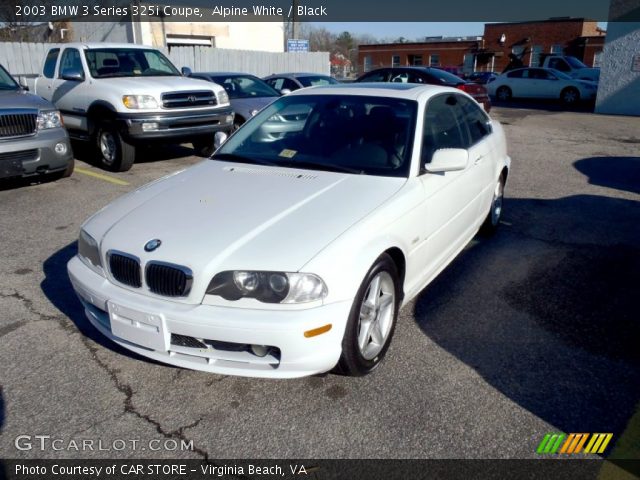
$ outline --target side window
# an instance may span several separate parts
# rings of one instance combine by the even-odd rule
[[[516,70],[507,74],[508,78],[522,78],[524,70]]]
[[[437,96],[430,100],[425,111],[423,131],[423,139],[421,157],[421,165],[430,162],[435,151],[442,148],[467,148],[468,142],[465,130],[463,130],[460,120],[458,102],[459,96],[455,95],[446,94]]]
[[[80,57],[80,54],[78,50],[73,48],[68,48],[64,50],[64,51],[60,61],[60,65],[59,70],[60,74],[69,71],[76,71],[83,72],[83,69]]]
[[[469,132],[471,144],[472,145],[478,142],[491,133],[491,128],[489,124],[489,119],[487,116],[478,104],[472,100],[465,97],[459,97],[459,103],[464,116],[464,121],[466,124]]]
[[[56,48],[49,50],[48,54],[47,54],[43,70],[43,73],[46,78],[53,78],[55,73],[55,68],[59,53],[60,48]]]
[[[286,78],[285,77],[283,84],[283,88],[288,89],[291,91],[292,91],[296,90],[300,88],[293,80]]]
[[[386,70],[379,70],[381,71],[372,72],[364,77],[362,79],[363,82],[386,82],[387,80],[387,74]]]
[[[284,79],[280,78],[274,78],[266,80],[267,85],[268,84],[275,89],[279,91],[283,88],[282,86],[284,82]]]

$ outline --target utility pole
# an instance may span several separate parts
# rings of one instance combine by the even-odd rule
[[[298,36],[298,28],[296,20],[297,4],[297,0],[292,0],[292,38],[297,40]]]

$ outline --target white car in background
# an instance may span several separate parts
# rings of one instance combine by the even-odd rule
[[[548,68],[518,68],[502,74],[486,86],[489,94],[501,101],[508,101],[514,98],[524,98],[557,99],[568,105],[576,104],[581,101],[593,100],[597,92],[597,84],[591,81],[574,79],[562,72]]]
[[[467,94],[455,88],[393,83],[369,85],[320,87],[296,91],[267,106],[231,136],[210,159],[137,190],[114,202],[83,223],[78,243],[78,254],[68,264],[70,279],[92,324],[115,343],[146,357],[177,366],[223,374],[263,377],[300,377],[334,369],[350,375],[363,375],[374,369],[384,357],[393,334],[400,307],[412,299],[448,265],[482,227],[489,232],[497,228],[502,210],[503,192],[510,164],[503,129]],[[305,120],[278,139],[267,139],[261,129],[302,110]]]

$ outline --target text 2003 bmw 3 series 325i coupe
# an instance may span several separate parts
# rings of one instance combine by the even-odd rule
[[[410,300],[444,268],[481,228],[491,232],[499,223],[504,188],[510,163],[502,127],[465,93],[455,89],[436,86],[361,84],[305,89],[280,98],[251,119],[219,148],[212,158],[124,196],[90,218],[79,233],[78,254],[68,264],[70,278],[92,324],[113,341],[141,355],[177,366],[219,373],[267,377],[298,377],[333,369],[352,375],[368,374],[383,359],[393,334],[399,308]]]

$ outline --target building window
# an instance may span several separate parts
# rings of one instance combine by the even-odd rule
[[[440,58],[439,54],[431,54],[430,57],[430,66],[434,67],[440,65]]]
[[[400,56],[398,55],[393,55],[392,57],[391,66],[394,67],[399,67],[400,65]]]
[[[540,64],[540,56],[544,48],[540,45],[534,45],[531,50],[530,61],[530,66],[534,67],[538,67]]]
[[[371,55],[367,55],[365,56],[364,57],[364,61],[363,66],[364,72],[367,72],[371,70],[373,62],[372,61],[372,57]]]
[[[423,64],[423,56],[421,55],[409,55],[408,57],[408,61],[409,65],[418,66],[422,66]]]
[[[554,44],[556,45],[552,45],[551,48],[550,52],[551,54],[555,54],[562,55],[564,51],[564,46],[560,44]]]
[[[600,51],[594,53],[593,63],[593,67],[599,68],[600,66],[601,68],[601,59],[602,51]]]

